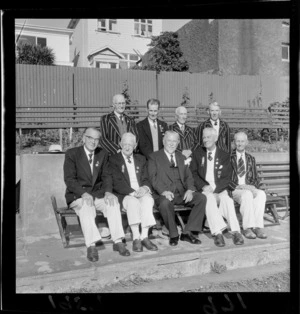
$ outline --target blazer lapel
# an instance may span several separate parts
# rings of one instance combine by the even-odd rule
[[[141,164],[139,159],[134,155],[133,156],[134,162],[136,175],[138,182],[139,186],[141,186]]]
[[[100,155],[100,151],[102,151],[98,149],[96,150],[95,151],[93,165],[93,173],[92,180],[92,184],[93,186],[98,176],[99,170],[101,165],[103,161],[103,156],[101,159]]]
[[[144,122],[143,126],[145,130],[145,132],[149,140],[151,141],[151,142],[153,146],[153,142],[151,132],[150,126],[148,118],[146,118],[145,123]]]
[[[171,173],[170,162],[165,152],[163,151],[165,150],[161,150],[161,162],[164,169],[166,169],[166,173],[171,180],[172,181],[173,181],[173,177]]]
[[[175,154],[176,158],[177,166],[179,170],[180,177],[182,182],[185,183],[184,176],[184,164],[183,160],[179,157],[180,153],[176,152]]]
[[[115,114],[113,113],[111,113],[110,117],[110,121],[117,134],[121,137],[118,126],[117,122],[117,118]]]
[[[121,172],[122,172],[129,186],[131,186],[130,181],[129,175],[126,164],[125,160],[122,154],[121,153],[117,154],[119,155],[119,164],[121,168]]]
[[[82,146],[80,152],[80,158],[79,156],[81,164],[86,174],[90,181],[91,179],[92,181],[92,174],[88,159],[84,149],[84,146]]]

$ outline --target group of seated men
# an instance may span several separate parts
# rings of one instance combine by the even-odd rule
[[[156,206],[169,233],[169,245],[176,246],[179,240],[179,235],[175,218],[174,205],[188,205],[191,209],[185,227],[180,234],[180,240],[195,244],[202,244],[198,234],[202,231],[205,217],[216,246],[222,247],[226,244],[222,233],[225,229],[231,232],[234,245],[242,245],[244,242],[233,201],[239,202],[244,237],[251,239],[268,237],[264,232],[263,217],[265,207],[266,195],[259,187],[259,181],[254,157],[244,151],[247,144],[247,135],[243,132],[236,133],[234,137],[235,149],[231,152],[230,134],[228,124],[219,118],[221,111],[217,103],[211,103],[209,109],[210,119],[200,124],[195,130],[185,124],[187,117],[187,109],[181,106],[176,109],[176,122],[170,126],[157,118],[161,103],[156,99],[149,99],[147,103],[148,116],[136,125],[133,119],[124,114],[125,100],[123,95],[119,94],[113,97],[113,112],[102,117],[99,128],[87,128],[83,135],[83,145],[66,151],[64,165],[64,178],[66,185],[66,200],[69,207],[74,209],[79,218],[87,249],[87,259],[93,263],[99,259],[96,243],[101,240],[101,235],[95,222],[96,210],[101,211],[106,218],[113,243],[113,250],[124,256],[129,256],[130,252],[127,248],[121,215],[121,208],[126,212],[133,239],[132,252],[142,252],[144,248],[153,252],[159,249],[148,237],[149,229],[156,224],[152,207]]]

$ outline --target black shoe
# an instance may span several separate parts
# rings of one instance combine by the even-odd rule
[[[130,253],[126,248],[124,243],[120,242],[116,243],[114,243],[113,246],[113,251],[118,251],[120,255],[125,256],[129,256],[130,254]]]
[[[92,262],[94,262],[98,261],[99,257],[98,255],[98,251],[96,247],[97,246],[91,246],[87,248],[87,259]]]
[[[170,238],[169,243],[171,246],[177,246],[178,244],[179,237],[178,236],[176,237]]]
[[[241,234],[242,233],[236,232],[234,232],[233,235],[233,243],[236,245],[240,245],[244,244],[244,240]]]
[[[224,247],[225,245],[225,243],[223,235],[220,233],[221,234],[217,234],[214,238],[214,244],[219,247]]]
[[[180,237],[181,242],[182,241],[186,241],[192,244],[201,244],[201,241],[195,237],[191,234],[186,234],[182,233]]]
[[[153,251],[157,251],[158,249],[156,245],[149,240],[149,238],[144,238],[141,242],[141,244],[147,248],[148,250]]]
[[[133,241],[132,250],[135,252],[142,252],[143,250],[142,241],[140,239],[136,239]]]

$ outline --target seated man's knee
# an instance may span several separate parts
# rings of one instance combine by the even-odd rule
[[[164,197],[160,197],[158,201],[158,205],[160,209],[168,209],[170,207],[171,203],[171,201],[169,201],[166,197],[162,196]]]
[[[253,195],[251,191],[249,190],[244,190],[241,195],[241,201],[248,202],[252,202],[253,200]]]
[[[204,194],[196,191],[196,192],[193,193],[193,201],[199,203],[208,201],[207,200],[207,196]]]

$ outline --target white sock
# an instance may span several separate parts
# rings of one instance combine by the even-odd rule
[[[141,238],[142,240],[148,237],[148,233],[149,227],[142,227]]]
[[[133,235],[133,240],[140,239],[139,226],[139,224],[132,224],[134,225],[130,225],[131,230]]]

